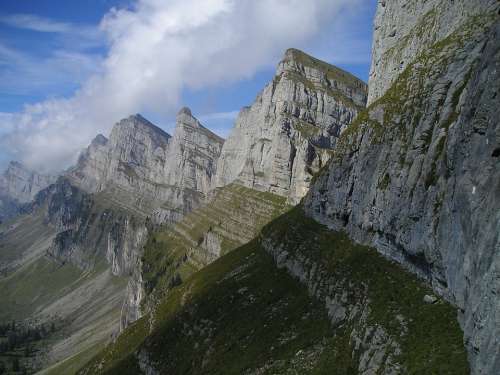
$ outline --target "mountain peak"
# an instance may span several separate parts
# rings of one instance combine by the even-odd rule
[[[127,128],[139,130],[140,129],[146,130],[148,132],[152,132],[156,135],[167,140],[172,136],[152,123],[140,114],[137,113],[119,121],[113,128],[112,132],[110,137],[113,138],[114,133],[119,132],[119,129],[123,129]]]
[[[182,107],[177,114],[176,119],[176,125],[177,127],[185,125],[198,128],[202,127],[202,126],[198,120],[193,116],[191,110],[187,107]]]
[[[367,84],[360,79],[338,67],[322,60],[316,58],[300,50],[294,48],[290,48],[286,50],[283,58],[279,64],[277,69],[276,76],[280,76],[285,73],[291,73],[291,75],[298,75],[309,81],[310,80],[317,81],[320,77],[324,77],[330,82],[336,82],[353,87],[356,87],[367,92]],[[364,107],[363,101],[359,101],[357,104]]]
[[[185,106],[180,109],[177,115],[178,116],[184,115],[192,117],[192,113],[190,109],[190,108]]]
[[[108,140],[104,135],[100,134],[99,134],[92,140],[91,145],[99,146],[103,146],[107,144]]]

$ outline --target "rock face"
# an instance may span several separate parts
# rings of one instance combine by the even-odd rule
[[[74,262],[81,266],[86,264],[79,249],[100,249],[105,252],[114,274],[131,276],[127,288],[126,299],[122,309],[121,328],[125,327],[139,317],[143,290],[140,255],[148,231],[146,223],[150,220],[156,224],[171,223],[180,220],[183,216],[206,202],[216,169],[216,165],[224,140],[201,125],[188,108],[182,108],[178,114],[174,136],[172,137],[139,115],[135,115],[121,121],[114,126],[108,140],[102,134],[96,137],[67,176],[71,183],[92,196],[92,203],[86,211],[81,211],[77,221],[79,227],[61,232],[52,251],[59,257],[69,254]],[[99,243],[87,243],[88,228],[100,228]]]
[[[217,161],[220,155],[224,140],[201,125],[199,121],[191,115],[191,111],[187,108],[182,108],[177,115],[175,132],[167,156],[167,162],[164,171],[164,183],[168,188],[168,192],[162,199],[165,203],[155,211],[154,218],[156,222],[176,221],[189,212],[206,202],[215,176]]]
[[[259,95],[252,106],[245,108],[241,111],[231,134],[224,145],[218,164],[215,185],[219,187],[236,181],[248,187],[288,197],[291,202],[296,203],[304,196],[308,189],[312,175],[320,169],[327,161],[339,135],[365,105],[367,94],[367,85],[348,73],[294,49],[289,49],[280,63],[274,78]]]
[[[0,221],[10,218],[18,214],[20,209],[20,205],[31,201],[38,192],[45,188],[56,180],[56,176],[41,174],[30,170],[19,162],[11,161],[2,175],[0,175]]]
[[[133,193],[132,200],[120,199],[124,205],[132,205],[145,214],[152,215],[156,222],[176,221],[186,213],[203,203],[207,196],[224,140],[202,126],[192,115],[189,109],[183,108],[177,116],[177,125],[173,137],[161,130],[139,115],[135,115],[121,121],[113,127],[109,140],[99,134],[79,159],[78,164],[70,172],[68,176],[74,184],[91,193],[113,190],[118,196],[122,193]]]
[[[142,210],[149,210],[148,202],[158,196],[162,194],[161,185],[164,179],[164,171],[169,144],[171,136],[161,130],[139,115],[135,115],[118,122],[112,129],[109,140],[99,134],[81,155],[76,166],[70,171],[68,176],[75,185],[90,193],[97,193],[109,189],[118,189],[123,191],[136,193],[137,197],[134,202],[129,202]]]
[[[425,51],[435,43],[442,40],[462,26],[464,22],[476,16],[480,19],[485,12],[493,12],[498,2],[494,0],[448,1],[438,0],[415,0],[409,1],[379,0],[374,23],[374,36],[372,48],[372,63],[369,81],[368,105],[380,98],[404,69],[415,60],[418,55]]]
[[[374,54],[370,92],[371,105],[342,136],[337,147],[338,153],[324,172],[320,174],[305,200],[308,215],[336,230],[346,231],[356,241],[374,246],[385,255],[399,262],[428,281],[436,292],[457,306],[473,374],[491,374],[500,372],[499,338],[500,334],[500,302],[498,298],[500,266],[500,136],[498,93],[500,89],[500,26],[498,20],[499,3],[490,1],[393,1],[380,1],[377,15]],[[398,29],[392,37],[399,53],[412,59],[401,72],[392,69],[394,49],[379,46],[386,39],[382,38],[394,25],[397,12],[406,6],[419,22],[403,22],[405,33]],[[436,40],[412,38],[429,29],[436,31]],[[456,31],[447,35],[448,20]]]
[[[30,170],[19,162],[12,161],[9,164],[7,169],[0,178],[0,194],[11,197],[13,199],[21,203],[26,203],[32,200],[37,193],[52,183],[56,180],[56,176],[38,173]]]

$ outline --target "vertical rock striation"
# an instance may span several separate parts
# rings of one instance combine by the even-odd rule
[[[500,90],[500,25],[498,21],[499,3],[489,1],[444,1],[380,1],[377,15],[375,41],[370,91],[371,105],[340,138],[336,154],[329,166],[319,177],[305,200],[307,214],[336,230],[346,231],[356,241],[375,246],[380,252],[402,264],[428,281],[436,291],[457,306],[473,374],[490,374],[500,372],[499,340],[500,334],[500,302],[498,298],[500,266],[500,138],[498,94]],[[404,22],[406,15],[401,15],[404,32],[399,29],[391,36],[393,46],[408,59],[402,72],[392,68],[398,59],[394,58],[395,50],[383,45],[385,35],[398,17],[397,10],[407,9],[414,22]],[[434,40],[418,36],[428,33],[435,35]]]
[[[10,218],[18,214],[22,204],[30,202],[39,191],[45,188],[56,180],[56,176],[45,174],[41,174],[30,170],[19,162],[11,161],[2,175],[0,175],[0,221]]]
[[[369,80],[368,105],[372,104],[376,99],[380,98],[404,69],[415,60],[418,55],[424,52],[437,42],[444,39],[462,26],[465,22],[476,16],[479,21],[484,14],[493,12],[498,2],[497,0],[446,1],[440,0],[419,0],[403,1],[379,0],[374,22],[374,35],[372,49],[372,62]]]
[[[182,108],[177,115],[175,132],[167,156],[167,161],[164,171],[164,182],[169,189],[168,195],[162,197],[163,205],[154,212],[154,222],[170,222],[178,220],[187,213],[207,202],[207,200],[216,170],[217,163],[224,141],[223,139],[201,125],[188,108]]]
[[[275,77],[262,91],[251,106],[243,109],[238,116],[234,129],[224,145],[218,164],[215,185],[220,187],[236,181],[248,187],[288,197],[291,202],[296,203],[304,196],[308,189],[312,175],[320,169],[328,160],[340,134],[366,104],[367,85],[348,73],[294,49],[289,49],[279,65]]]
[[[9,164],[5,172],[0,177],[0,194],[8,196],[21,203],[26,203],[32,200],[37,193],[52,183],[56,180],[56,176],[47,174],[43,174],[30,170],[22,164],[18,162],[12,161]]]

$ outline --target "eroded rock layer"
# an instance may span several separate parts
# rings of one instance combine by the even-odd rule
[[[438,33],[436,43],[417,48],[413,59],[398,76],[388,73],[387,81],[395,80],[384,95],[374,102],[341,137],[336,155],[315,183],[305,201],[308,215],[334,229],[346,231],[356,241],[371,244],[388,257],[396,260],[431,283],[435,291],[459,307],[459,319],[463,328],[473,374],[499,373],[500,302],[498,298],[500,263],[500,170],[499,165],[500,136],[498,94],[500,90],[500,25],[497,20],[499,4],[490,8],[487,1],[423,2],[396,1],[400,7],[411,2],[422,22],[412,27],[413,32],[430,20],[427,12],[450,12],[439,16],[439,28],[446,29],[444,22],[459,9],[469,9],[472,2],[477,5],[475,16],[467,17],[464,11],[454,32],[448,35]],[[379,2],[378,23],[391,24],[392,16],[383,9],[386,2]],[[401,42],[405,40],[405,33],[393,36]],[[410,39],[418,44],[419,39]]]
[[[225,143],[218,164],[215,182],[217,188],[236,181],[248,187],[263,191],[267,191],[289,198],[290,202],[296,203],[307,193],[312,175],[316,172],[327,162],[340,134],[366,104],[367,85],[348,73],[294,49],[289,49],[280,63],[274,78],[259,95],[251,106],[243,109],[240,113],[231,134]]]

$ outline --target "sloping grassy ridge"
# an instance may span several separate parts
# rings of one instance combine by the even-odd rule
[[[286,198],[269,193],[257,191],[237,184],[232,184],[216,190],[213,201],[187,215],[180,221],[173,225],[160,228],[151,234],[145,246],[142,261],[143,278],[147,295],[155,291],[155,298],[161,298],[171,287],[221,256],[252,240],[264,225],[290,208],[286,202]]]
[[[335,233],[305,217],[299,207],[275,220],[264,229],[262,237],[226,255],[195,274],[167,295],[153,314],[144,317],[127,329],[116,341],[92,360],[79,374],[139,374],[154,369],[159,373],[180,374],[357,374],[364,353],[371,349],[352,341],[362,329],[361,325],[385,329],[387,340],[399,343],[399,352],[388,354],[377,373],[386,373],[386,358],[390,357],[401,373],[426,374],[468,374],[466,356],[454,309],[446,303],[425,304],[422,297],[431,291],[413,276],[381,256],[372,249],[354,244],[343,234]],[[303,262],[328,271],[329,280],[336,281],[346,291],[345,307],[367,304],[368,319],[353,313],[333,327],[321,298],[311,298],[305,285],[293,278],[285,270],[277,268],[273,259],[265,249],[270,243],[274,241],[287,251],[289,256],[301,258]]]

